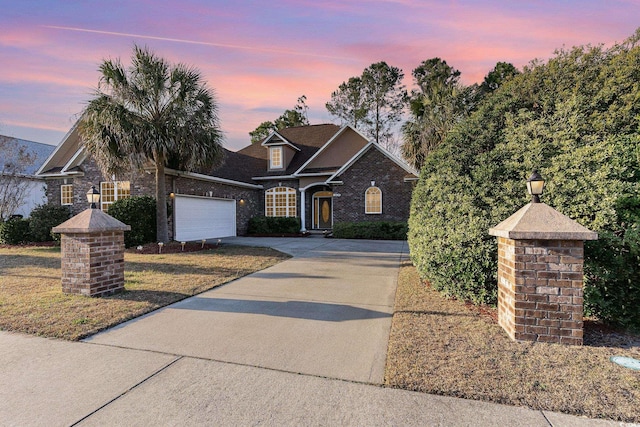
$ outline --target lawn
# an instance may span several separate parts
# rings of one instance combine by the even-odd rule
[[[512,342],[496,321],[491,309],[472,308],[459,301],[446,299],[427,285],[422,284],[414,267],[406,262],[400,272],[388,352],[385,382],[387,386],[436,394],[480,400],[572,414],[630,422],[640,422],[640,372],[624,368],[611,362],[608,358],[617,355],[640,358],[640,336],[606,329],[588,322],[585,328],[585,346],[568,346],[556,344]]]
[[[49,337],[77,340],[169,304],[278,263],[289,257],[273,249],[233,246],[221,246],[220,248],[198,252],[167,254],[147,254],[125,253],[125,291],[109,297],[95,298],[63,294],[61,288],[60,249],[56,247],[0,247],[0,330],[20,332]]]

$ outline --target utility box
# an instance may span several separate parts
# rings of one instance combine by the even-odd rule
[[[61,251],[62,289],[64,293],[77,294],[88,296],[105,296],[124,290],[124,231],[130,230],[130,226],[119,221],[98,209],[88,209],[51,230],[56,233],[61,233]]]

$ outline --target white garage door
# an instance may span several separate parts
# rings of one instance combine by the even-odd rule
[[[227,237],[236,235],[236,217],[235,200],[229,199],[221,199],[206,197],[179,195],[175,195],[174,204],[175,234],[175,240],[180,241],[189,241],[205,239]]]

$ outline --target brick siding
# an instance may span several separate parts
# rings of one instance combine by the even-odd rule
[[[583,345],[583,241],[567,240],[514,240],[498,237],[498,322],[512,339],[519,340],[561,343],[576,345]]]
[[[108,231],[106,232],[80,233],[63,233],[61,239],[62,288],[64,293],[79,294],[87,296],[102,296],[109,295],[124,289],[124,235],[122,231]]]
[[[341,195],[333,198],[334,222],[399,221],[407,221],[409,216],[410,203],[413,186],[412,182],[405,182],[406,171],[379,151],[372,147],[356,162],[338,178],[345,184],[334,186],[333,191]],[[382,190],[382,214],[365,214],[365,192],[371,185],[371,181],[375,181],[375,186]]]

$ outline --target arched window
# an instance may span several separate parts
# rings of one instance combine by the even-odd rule
[[[266,190],[265,195],[265,215],[269,217],[294,217],[297,215],[296,210],[296,189],[285,187],[276,187]]]
[[[381,190],[377,187],[369,187],[365,193],[365,214],[382,214],[382,194]]]

